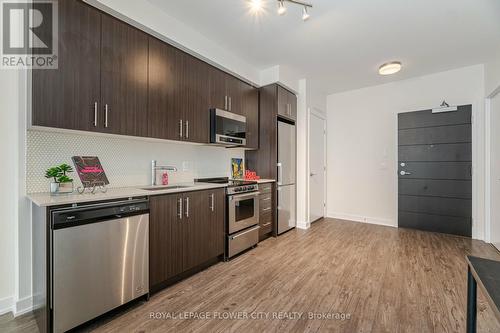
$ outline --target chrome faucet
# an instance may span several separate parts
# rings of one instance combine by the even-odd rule
[[[157,184],[156,177],[157,179],[157,171],[159,170],[168,171],[172,171],[177,172],[178,170],[176,167],[172,166],[158,166],[156,160],[152,160],[151,165],[151,184],[152,186],[156,186]]]

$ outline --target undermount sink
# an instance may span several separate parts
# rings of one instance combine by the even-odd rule
[[[153,191],[169,190],[174,189],[179,189],[192,187],[193,186],[185,185],[173,185],[169,186],[153,186],[149,187],[141,188],[142,190]]]

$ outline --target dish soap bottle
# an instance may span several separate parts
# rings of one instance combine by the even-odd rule
[[[162,175],[162,184],[163,186],[167,186],[169,183],[168,172],[166,171],[164,171]]]

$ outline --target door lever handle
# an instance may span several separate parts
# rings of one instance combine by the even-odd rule
[[[410,172],[402,171],[400,173],[401,176],[410,175],[412,174]]]

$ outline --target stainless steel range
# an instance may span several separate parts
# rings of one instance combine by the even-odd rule
[[[257,182],[252,181],[234,180],[230,180],[226,177],[219,178],[197,179],[196,182],[221,183],[228,183],[226,191],[227,200],[226,221],[225,231],[226,235],[225,258],[226,260],[248,249],[257,245],[259,238],[259,194]]]

